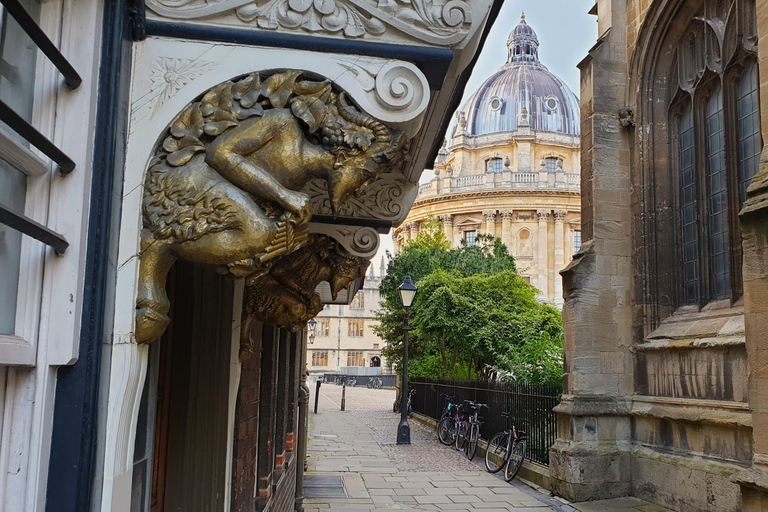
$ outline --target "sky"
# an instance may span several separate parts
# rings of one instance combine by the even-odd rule
[[[597,37],[597,17],[587,14],[596,0],[506,0],[490,32],[466,87],[461,105],[493,74],[506,62],[507,52],[506,44],[509,34],[520,21],[521,12],[525,12],[526,21],[535,31],[539,40],[539,59],[550,71],[561,78],[575,94],[579,97],[579,71],[576,65],[586,57],[588,50],[595,44]],[[378,253],[372,261],[372,266],[378,276],[380,262],[385,250],[392,252],[394,247],[391,234],[380,236],[381,246]],[[430,180],[434,176],[429,170],[422,175],[422,183]]]

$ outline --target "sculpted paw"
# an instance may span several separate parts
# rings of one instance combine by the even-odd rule
[[[311,218],[310,198],[307,194],[301,193],[291,193],[287,195],[285,208],[295,217],[291,222],[295,225],[306,224]]]
[[[170,322],[170,318],[165,314],[157,311],[149,307],[144,307],[136,309],[136,321],[135,338],[138,343],[145,343],[153,341],[159,338],[164,333],[166,328]]]

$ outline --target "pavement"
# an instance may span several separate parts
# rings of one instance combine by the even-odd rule
[[[396,436],[400,415],[392,412],[395,390],[375,390],[357,386],[346,388],[345,411],[340,411],[342,387],[323,383],[318,400],[318,413],[314,415],[315,385],[311,382],[308,452],[308,471],[305,477],[305,512],[354,511],[367,512],[391,510],[458,511],[574,512],[578,510],[585,512],[660,512],[668,510],[633,498],[573,504],[535,489],[516,479],[507,484],[499,474],[489,474],[479,456],[470,461],[461,453],[440,443],[432,429],[414,420],[410,421],[411,445],[396,445]]]

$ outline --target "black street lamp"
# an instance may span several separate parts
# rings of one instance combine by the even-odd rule
[[[412,305],[418,288],[412,283],[409,273],[403,283],[398,289],[401,301],[405,309],[403,348],[403,373],[401,395],[401,420],[398,426],[397,445],[410,444],[410,428],[407,417],[408,415],[407,407],[408,395],[408,331],[410,330],[409,323],[409,309]]]
[[[307,324],[308,326],[308,332],[309,344],[312,344],[314,340],[317,322],[314,317],[309,320]]]

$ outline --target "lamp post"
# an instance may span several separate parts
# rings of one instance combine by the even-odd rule
[[[317,322],[315,318],[311,318],[307,323],[308,327],[309,340],[309,344],[313,344]]]
[[[405,309],[403,348],[403,372],[401,396],[401,420],[398,426],[397,445],[410,444],[410,428],[407,417],[408,415],[407,407],[408,395],[408,331],[410,330],[409,323],[409,309],[412,305],[418,288],[412,283],[409,273],[402,284],[398,289],[401,301]]]

